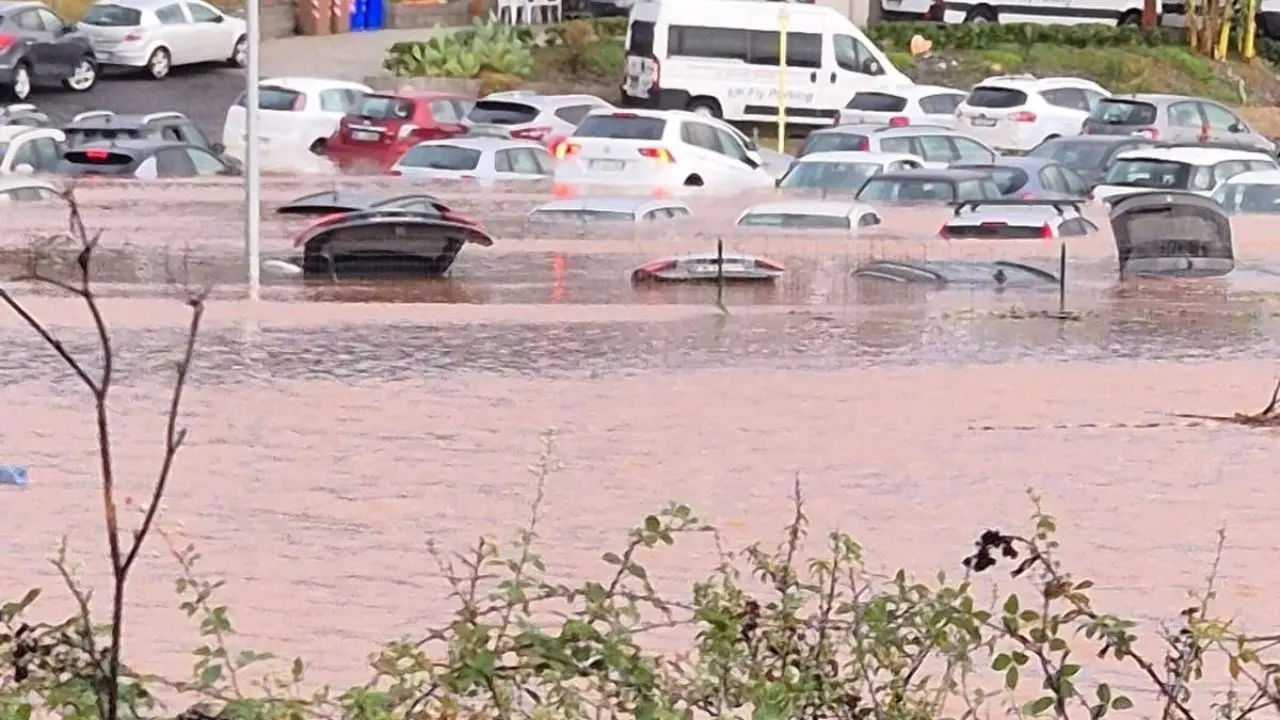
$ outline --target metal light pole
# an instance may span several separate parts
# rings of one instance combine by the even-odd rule
[[[260,288],[261,162],[260,136],[258,131],[259,117],[259,69],[260,53],[259,0],[246,0],[247,42],[247,55],[245,85],[246,131],[244,168],[245,214],[245,250],[248,269],[248,293],[250,301],[258,301]]]
[[[787,56],[789,19],[789,10],[787,5],[784,1],[779,10],[779,63],[777,117],[777,152],[785,153],[786,127],[787,85],[788,75]]]

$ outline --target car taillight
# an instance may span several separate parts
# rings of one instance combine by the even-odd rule
[[[544,136],[551,132],[552,127],[534,127],[511,131],[511,138],[537,141],[542,140]]]
[[[300,246],[303,238],[309,233],[317,228],[335,221],[347,215],[346,212],[330,214],[323,216],[300,231],[295,238],[293,245],[295,248]]]
[[[135,42],[141,40],[142,38],[141,34],[135,31],[127,34],[122,40],[124,42]]]
[[[451,211],[441,211],[441,218],[446,221],[466,225],[477,228],[483,228],[482,223],[478,220],[469,216]]]
[[[1047,222],[1042,225],[1041,232],[1041,239],[1053,239],[1055,235],[1054,229],[1050,223]]]
[[[86,157],[92,161],[100,162],[108,159],[109,155],[109,151],[102,149],[90,149],[85,152]]]
[[[784,272],[785,270],[784,266],[774,261],[761,258],[755,258],[754,263],[757,268],[773,271]]]
[[[16,43],[16,39],[13,35],[5,33],[0,33],[0,52],[6,51]]]
[[[943,239],[950,239],[951,236],[948,229],[948,226],[945,224],[940,227],[938,232],[938,236]]]
[[[896,116],[889,119],[888,127],[902,127],[907,126],[911,123],[909,117],[905,116]]]
[[[553,154],[558,160],[562,160],[570,156],[577,154],[581,149],[580,145],[570,143],[566,141],[562,141],[557,143],[553,150]]]
[[[654,159],[663,164],[670,164],[675,162],[674,158],[669,151],[664,148],[640,148],[639,153],[641,156]]]
[[[1148,127],[1140,130],[1135,133],[1137,135],[1142,135],[1152,140],[1158,140],[1160,135],[1158,128],[1152,127]]]
[[[1036,199],[1036,194],[1029,192],[1025,192],[1019,196],[1021,200],[1031,200]]]
[[[1037,117],[1034,112],[1026,111],[1020,111],[1013,113],[1010,117],[1010,119],[1015,122],[1026,122],[1033,123],[1037,121]]]
[[[869,138],[863,137],[859,140],[858,147],[858,151],[870,151],[870,145]]]

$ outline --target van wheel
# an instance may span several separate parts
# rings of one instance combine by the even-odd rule
[[[695,174],[690,176],[685,180],[684,185],[686,187],[703,187],[704,183],[701,177]]]
[[[998,17],[994,9],[988,5],[980,5],[971,9],[965,18],[964,22],[969,23],[998,23]]]
[[[700,97],[690,101],[687,106],[687,110],[694,113],[705,117],[722,118],[722,110],[719,103],[714,98]]]
[[[1139,26],[1141,22],[1141,12],[1134,10],[1132,10],[1122,15],[1118,21],[1117,25],[1122,27],[1127,26]]]

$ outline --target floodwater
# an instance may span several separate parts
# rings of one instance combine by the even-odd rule
[[[527,227],[520,218],[545,195],[440,194],[493,230],[496,246],[465,248],[447,281],[380,286],[269,281],[258,305],[241,300],[237,187],[85,186],[80,195],[90,224],[106,231],[98,271],[118,362],[114,394],[115,448],[125,494],[141,495],[160,462],[166,394],[187,318],[179,285],[217,282],[182,418],[191,435],[178,464],[162,523],[200,546],[205,571],[227,577],[226,601],[248,647],[309,658],[317,681],[358,682],[375,643],[447,620],[443,581],[427,545],[459,551],[482,533],[507,533],[527,519],[541,432],[554,427],[561,469],[549,479],[541,537],[550,572],[565,579],[603,575],[600,552],[623,545],[627,528],[670,499],[689,503],[738,543],[779,538],[794,476],[801,476],[817,538],[833,527],[856,534],[877,567],[954,572],[982,528],[1021,529],[1029,510],[1023,490],[1035,485],[1062,522],[1067,569],[1097,579],[1105,609],[1150,620],[1172,617],[1209,566],[1216,527],[1229,528],[1221,609],[1264,631],[1280,620],[1265,598],[1280,590],[1270,529],[1280,517],[1272,432],[1188,423],[1168,413],[1260,410],[1275,382],[1280,288],[1280,255],[1262,218],[1237,225],[1240,277],[1195,282],[1117,283],[1109,235],[1071,243],[1067,304],[1081,319],[1066,323],[1034,315],[1058,307],[1056,293],[951,292],[894,296],[850,281],[849,269],[872,257],[967,257],[1026,260],[1053,269],[1059,246],[1041,241],[939,243],[928,239],[944,217],[922,209],[897,215],[863,238],[726,232],[745,199],[693,198],[697,221],[656,231]],[[28,489],[0,488],[10,525],[0,579],[6,597],[38,584],[51,589],[44,613],[67,609],[46,558],[64,533],[105,597],[91,404],[56,357],[8,311],[0,313],[0,389],[5,400],[0,460],[31,465]],[[632,289],[626,275],[639,263],[670,252],[711,249],[717,240],[785,262],[791,272],[776,288],[730,288],[719,311],[713,288]],[[170,595],[176,568],[155,543],[130,588],[132,663],[182,673],[197,638]],[[93,332],[82,304],[18,283],[12,289],[79,355],[93,361]],[[30,235],[66,227],[56,208],[3,209],[0,267],[19,273]],[[698,540],[651,558],[650,576],[677,593],[716,563],[712,546]],[[272,179],[265,187],[264,255],[287,256],[292,225],[269,217],[273,206],[322,184]]]

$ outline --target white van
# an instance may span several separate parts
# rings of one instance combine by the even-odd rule
[[[658,109],[684,109],[733,121],[768,122],[777,118],[781,84],[779,54],[781,13],[787,13],[787,67],[785,81],[785,113],[789,123],[827,126],[857,91],[913,84],[848,18],[831,8],[818,5],[737,0],[638,0],[630,12],[626,42],[626,70],[622,90],[622,106]]]

